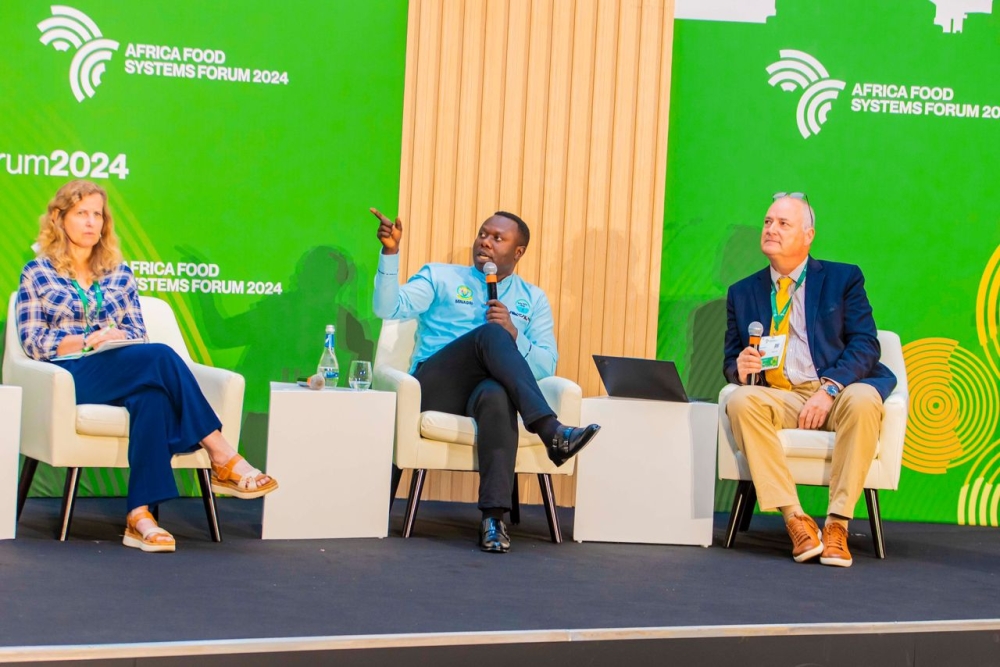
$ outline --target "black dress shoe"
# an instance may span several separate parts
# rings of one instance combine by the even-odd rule
[[[592,424],[585,427],[563,427],[558,430],[547,448],[548,456],[552,462],[559,466],[578,453],[590,442],[600,429],[600,425]]]
[[[480,547],[482,551],[494,553],[507,553],[510,548],[510,542],[506,526],[501,519],[491,518],[487,518],[482,521],[480,532]]]

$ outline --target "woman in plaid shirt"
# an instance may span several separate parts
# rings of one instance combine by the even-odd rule
[[[187,366],[168,345],[148,343],[111,349],[100,355],[89,356],[85,353],[115,340],[147,340],[134,275],[123,261],[104,189],[90,182],[75,180],[61,187],[41,218],[37,258],[29,262],[22,271],[17,299],[17,327],[22,346],[29,357],[58,364],[73,375],[78,404],[105,404],[125,407],[129,413],[129,452],[130,472],[124,545],[150,552],[175,551],[175,539],[155,522],[148,508],[178,495],[171,467],[171,456],[205,447],[212,461],[212,491],[242,498],[256,498],[276,489],[278,483],[246,462],[221,435],[221,424]]]

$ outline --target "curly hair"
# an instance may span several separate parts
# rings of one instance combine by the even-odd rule
[[[69,252],[70,240],[65,230],[64,221],[67,212],[83,199],[94,194],[99,194],[103,200],[103,226],[98,244],[93,247],[89,262],[91,270],[97,278],[108,274],[120,264],[122,260],[119,241],[115,233],[113,220],[108,207],[106,190],[93,183],[83,180],[74,180],[61,187],[48,205],[46,213],[40,217],[40,230],[37,242],[38,255],[49,259],[56,271],[62,274],[76,278]]]

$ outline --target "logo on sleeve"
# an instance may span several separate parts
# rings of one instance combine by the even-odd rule
[[[525,322],[530,323],[531,319],[528,315],[530,311],[530,303],[525,299],[518,299],[514,305],[514,309],[510,311],[512,317],[519,318]]]
[[[457,287],[455,303],[471,305],[473,300],[473,293],[470,287],[463,284]]]

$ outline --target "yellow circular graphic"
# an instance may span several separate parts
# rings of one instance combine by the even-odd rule
[[[992,369],[995,376],[1000,377],[1000,324],[1000,246],[998,246],[985,267],[978,290],[976,304],[976,311],[977,333],[980,344],[985,352],[987,361]]]
[[[959,493],[957,521],[959,525],[998,526],[998,507],[1000,507],[1000,484],[996,483],[1000,475],[1000,441],[994,441],[977,459],[972,466]]]
[[[902,464],[914,471],[932,474],[942,474],[981,455],[988,448],[996,428],[1000,401],[996,377],[984,362],[953,340],[942,338],[926,338],[907,344],[903,349],[910,395],[909,416]]]

